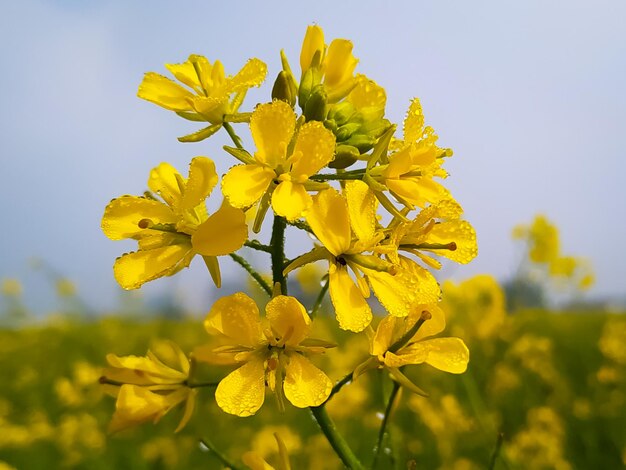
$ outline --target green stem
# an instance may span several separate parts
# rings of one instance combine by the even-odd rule
[[[341,174],[319,174],[310,176],[309,179],[313,181],[327,181],[350,180],[362,180],[365,173],[343,173]]]
[[[381,451],[386,429],[390,418],[392,408],[400,388],[400,386],[397,382],[393,381],[393,387],[390,395],[388,400],[385,412],[381,426],[379,431],[377,443],[374,449],[374,457],[371,468],[374,469]]]
[[[424,311],[422,315],[418,321],[414,324],[412,328],[407,331],[401,338],[391,345],[388,349],[389,352],[395,353],[409,342],[417,332],[425,321],[431,318],[430,312]]]
[[[230,256],[233,260],[239,264],[247,271],[266,293],[270,296],[272,295],[272,289],[269,285],[257,271],[253,269],[249,263],[243,258],[235,253],[231,253]]]
[[[495,468],[496,461],[503,443],[504,434],[501,431],[498,435],[495,447],[491,457],[489,466],[489,470],[494,470]]]
[[[260,251],[266,252],[271,254],[273,250],[270,246],[262,244],[262,243],[257,240],[249,240],[245,242],[244,241],[244,245],[250,248]]]
[[[210,387],[217,387],[219,383],[220,382],[198,382],[196,383],[188,383],[185,385],[189,388],[193,388]]]
[[[243,470],[242,467],[235,465],[222,453],[212,444],[212,442],[205,438],[199,441],[208,449],[225,465],[233,470]]]
[[[311,228],[307,223],[303,221],[296,220],[294,221],[288,221],[287,223],[290,225],[307,232],[313,234],[313,230]]]
[[[325,402],[326,403],[337,393],[340,391],[343,386],[349,383],[353,380],[353,372],[351,372],[348,374],[339,381],[334,385],[329,396]]]
[[[316,407],[309,407],[316,421],[329,442],[346,467],[350,469],[362,470],[365,468],[354,454],[344,439],[338,432],[334,423],[328,415],[324,405]]]
[[[325,283],[323,285],[311,311],[310,314],[311,319],[314,319],[317,314],[317,313],[321,306],[324,298],[329,288],[329,280],[327,279]]]
[[[231,138],[233,142],[237,148],[242,149],[244,148],[240,138],[239,137],[235,132],[233,128],[230,123],[226,122],[223,122],[223,126]]]
[[[287,287],[286,276],[283,275],[283,270],[285,267],[284,250],[285,238],[286,220],[282,217],[275,215],[274,218],[270,243],[270,246],[272,250],[271,257],[272,268],[273,284],[279,283],[281,287],[281,292],[283,295],[287,295]]]

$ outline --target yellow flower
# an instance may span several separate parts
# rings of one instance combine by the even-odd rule
[[[221,280],[217,256],[228,254],[240,248],[248,237],[244,213],[224,202],[217,212],[209,216],[204,201],[210,194],[218,179],[213,161],[205,157],[196,157],[191,161],[188,179],[183,178],[171,164],[163,163],[152,170],[148,182],[149,189],[162,197],[163,203],[149,194],[145,197],[123,196],[115,199],[106,207],[101,226],[106,236],[113,240],[132,238],[138,241],[138,251],[122,255],[114,263],[114,275],[119,284],[126,289],[137,289],[144,283],[160,277],[172,275],[187,267],[196,254],[202,255],[215,283],[219,288]]]
[[[319,76],[318,80],[323,83],[327,93],[329,102],[335,102],[346,96],[355,84],[354,71],[359,60],[352,55],[353,46],[351,41],[344,39],[334,39],[327,49],[324,40],[324,34],[322,28],[316,24],[307,27],[300,54],[300,62],[303,78],[302,83],[306,80],[306,72],[314,68]],[[305,84],[310,89],[311,85]]]
[[[331,344],[308,338],[311,321],[303,306],[293,297],[280,295],[272,298],[265,309],[269,327],[263,328],[256,303],[244,293],[237,293],[220,299],[214,304],[205,321],[205,327],[209,334],[217,334],[226,344],[213,350],[215,355],[230,359],[232,363],[243,364],[219,382],[215,395],[218,406],[225,412],[242,417],[253,415],[263,405],[266,384],[277,393],[279,404],[283,394],[295,406],[301,408],[320,405],[327,399],[332,388],[332,383],[326,374],[312,364],[304,354],[323,352]]]
[[[235,113],[242,103],[248,89],[254,86],[258,86],[264,81],[268,66],[258,59],[250,59],[235,76],[226,76],[221,61],[215,61],[212,65],[204,56],[190,55],[187,61],[181,64],[166,64],[166,67],[185,87],[168,78],[153,72],[146,73],[139,87],[138,96],[154,103],[166,109],[174,111],[181,116],[192,121],[205,121],[213,125],[182,139],[194,141],[209,137],[221,127],[225,114]]]
[[[307,179],[333,160],[335,141],[334,135],[319,122],[310,122],[303,125],[296,131],[296,117],[290,106],[282,100],[259,105],[253,113],[250,122],[251,133],[257,149],[250,164],[233,166],[223,178],[222,187],[223,193],[234,207],[247,208],[259,200],[264,194],[271,195],[271,202],[275,213],[290,220],[294,220],[301,216],[311,205],[311,197],[307,192],[307,187],[320,188],[319,184],[311,182]],[[290,145],[296,133],[295,141]]]
[[[332,188],[322,191],[315,197],[313,207],[306,213],[306,219],[314,233],[323,245],[296,259],[285,271],[289,271],[303,264],[320,259],[327,259],[329,263],[329,285],[331,300],[335,309],[340,328],[360,332],[370,324],[372,317],[371,309],[366,300],[370,294],[370,285],[386,310],[394,316],[406,316],[416,304],[436,301],[439,296],[439,285],[428,271],[407,259],[403,259],[396,265],[379,257],[378,253],[389,253],[389,246],[380,244],[385,235],[377,229],[376,220],[377,201],[367,185],[360,181],[349,181],[345,186],[345,197]],[[355,277],[356,281],[350,275],[349,268]]]
[[[528,230],[529,254],[531,261],[538,263],[547,263],[559,256],[560,248],[559,235],[558,228],[553,224],[543,215],[537,215]]]
[[[376,192],[377,197],[383,201],[382,191],[386,189],[400,202],[407,207],[412,209],[416,206],[424,207],[429,203],[434,204],[445,198],[450,198],[449,192],[433,178],[445,178],[448,174],[441,167],[444,157],[452,156],[452,151],[448,149],[442,149],[436,145],[437,137],[432,128],[424,125],[424,118],[419,99],[414,99],[411,104],[404,123],[404,140],[397,140],[391,143],[390,148],[392,152],[388,157],[386,147],[389,142],[381,138],[379,144],[382,148],[374,151],[373,158],[369,160],[366,180]],[[378,166],[373,165],[380,162]]]
[[[181,403],[186,402],[184,414],[175,432],[185,427],[193,412],[197,390],[187,386],[190,370],[190,363],[186,356],[176,344],[171,342],[156,343],[155,353],[149,350],[146,357],[130,356],[121,357],[111,354],[107,355],[107,361],[111,367],[105,369],[100,383],[106,384],[108,391],[117,396],[116,409],[109,427],[109,432],[116,432],[149,421],[156,423],[170,410]]]
[[[428,338],[441,332],[445,327],[445,317],[443,311],[435,304],[427,304],[416,307],[408,316],[402,318],[387,316],[381,320],[375,332],[371,337],[371,353],[376,359],[376,363],[386,368],[398,383],[419,394],[423,394],[400,370],[402,366],[425,363],[442,371],[458,374],[465,372],[469,359],[469,351],[464,342],[459,338],[450,337],[440,338]],[[357,369],[361,372],[366,369],[371,368],[373,364],[371,360],[363,364]]]
[[[285,443],[278,433],[274,431],[273,435],[276,441],[278,448],[279,465],[275,467],[269,464],[259,452],[253,451],[246,452],[242,457],[242,462],[252,470],[291,470],[291,466],[287,449]]]

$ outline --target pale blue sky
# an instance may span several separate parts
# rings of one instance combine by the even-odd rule
[[[510,238],[510,228],[542,211],[562,229],[563,252],[592,258],[598,282],[591,295],[626,295],[626,213],[623,180],[626,170],[624,152],[626,129],[626,3],[621,1],[427,2],[322,1],[312,2],[109,2],[21,0],[0,6],[0,37],[3,63],[0,78],[0,155],[3,181],[0,187],[0,212],[3,222],[0,249],[0,277],[22,277],[29,304],[41,309],[53,299],[50,289],[28,268],[28,258],[38,255],[77,282],[86,300],[98,310],[115,306],[118,295],[111,268],[115,258],[134,244],[108,241],[98,228],[104,207],[112,197],[143,192],[149,169],[165,160],[184,170],[193,155],[209,155],[226,171],[232,160],[219,149],[224,140],[182,145],[175,138],[195,129],[194,125],[134,96],[144,71],[164,72],[163,63],[183,61],[191,52],[222,60],[228,72],[233,73],[251,56],[267,62],[271,81],[279,69],[279,49],[284,48],[296,68],[300,44],[307,24],[319,23],[329,40],[338,36],[353,40],[359,69],[388,89],[388,118],[400,122],[412,96],[420,97],[428,123],[437,130],[442,145],[454,148],[455,156],[446,163],[451,176],[447,183],[478,232],[479,256],[472,264],[447,273],[459,279],[487,271],[505,279],[515,268],[519,253]],[[154,281],[145,291],[152,296],[164,287],[176,286],[195,308],[208,309],[206,293],[215,293],[200,261],[177,279]],[[272,82],[250,97],[267,101]],[[226,278],[241,275],[227,260],[223,265]]]

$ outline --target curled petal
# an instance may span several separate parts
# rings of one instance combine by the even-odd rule
[[[440,370],[451,373],[459,374],[465,372],[469,359],[469,350],[463,341],[458,338],[434,338],[415,343],[401,350],[395,358],[385,356],[385,364],[391,367],[398,367],[399,365],[426,363]]]
[[[163,162],[153,169],[151,170],[148,182],[148,186],[150,190],[160,195],[171,208],[177,207],[181,198],[181,189],[179,185],[179,179],[183,179],[180,174],[170,163]]]
[[[228,199],[231,205],[238,208],[246,208],[250,206],[260,199],[269,186],[272,180],[276,176],[274,171],[261,165],[255,165],[239,165],[232,167],[222,180],[222,190],[224,194]]]
[[[263,336],[258,308],[253,299],[243,293],[239,292],[229,296],[220,298],[212,307],[204,322],[205,328],[209,334],[220,333],[231,339],[237,344],[248,347],[255,347],[263,340]]]
[[[335,256],[339,256],[344,253],[349,249],[351,242],[351,232],[348,211],[348,207],[345,199],[334,188],[330,188],[322,191],[315,196],[313,205],[307,213],[305,218],[317,237],[328,250]]]
[[[265,389],[265,370],[262,360],[257,359],[246,363],[244,365],[232,372],[219,383],[215,393],[216,402],[221,409],[227,413],[242,417],[251,416],[261,407],[264,401]]]
[[[325,74],[324,83],[330,88],[338,87],[352,77],[358,61],[352,54],[353,45],[351,41],[343,39],[335,39],[330,44],[325,61]]]
[[[299,353],[291,352],[288,353],[289,361],[285,368],[285,374],[284,389],[285,397],[295,406],[301,408],[313,406],[318,406],[325,402],[331,392],[333,384],[324,372],[317,368],[306,358]]]
[[[311,320],[305,309],[299,301],[294,297],[279,295],[270,300],[266,307],[266,315],[273,331],[280,335],[281,339],[286,339],[285,344],[292,346],[296,346],[309,335]]]
[[[320,53],[320,60],[321,60],[325,50],[324,35],[322,28],[317,25],[309,25],[307,28],[301,49],[300,60],[301,69],[303,72],[310,68],[313,59],[316,53]]]
[[[189,175],[179,207],[182,210],[189,210],[194,208],[205,201],[218,181],[218,178],[213,161],[205,157],[196,157],[191,160],[189,171]]]
[[[307,192],[302,184],[294,183],[290,181],[282,181],[275,189],[272,195],[272,206],[276,214],[280,215],[290,221],[293,221],[301,217],[306,210],[312,205],[312,198]]]
[[[151,72],[146,73],[141,84],[140,84],[137,96],[141,98],[154,103],[166,109],[179,112],[191,110],[188,100],[194,96],[192,93],[168,78],[158,74]]]

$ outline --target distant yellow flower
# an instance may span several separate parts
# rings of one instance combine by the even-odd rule
[[[190,366],[188,358],[176,344],[171,342],[156,343],[155,353],[149,350],[146,357],[130,356],[120,357],[112,354],[106,355],[110,367],[105,369],[101,381],[117,398],[116,409],[109,427],[109,432],[116,432],[149,421],[156,423],[169,411],[185,401],[185,410],[176,432],[185,427],[193,412],[197,390],[186,385],[189,378]]]
[[[151,171],[148,186],[155,193],[161,196],[164,203],[151,197],[125,196],[115,199],[106,207],[102,222],[102,229],[107,237],[113,240],[130,238],[138,240],[138,251],[122,255],[114,264],[114,275],[119,284],[126,289],[137,289],[144,283],[160,277],[172,275],[187,267],[196,254],[202,255],[215,283],[219,288],[221,280],[217,256],[226,255],[240,248],[248,237],[244,213],[225,202],[217,212],[209,216],[204,202],[218,181],[214,163],[206,157],[196,157],[191,161],[188,179],[183,178],[174,167],[167,163],[162,163]]]
[[[547,263],[558,257],[560,251],[559,232],[557,227],[553,224],[543,215],[537,215],[528,230],[529,254],[531,261],[538,263]]]
[[[250,59],[235,76],[226,76],[221,61],[215,61],[212,65],[204,56],[190,55],[187,61],[181,64],[166,64],[166,68],[186,87],[180,85],[168,78],[153,72],[146,73],[139,87],[138,96],[193,121],[205,121],[214,125],[197,133],[195,140],[200,140],[207,137],[219,129],[226,114],[236,113],[248,89],[254,86],[258,86],[264,81],[268,66],[258,59]]]
[[[318,340],[308,339],[311,321],[303,306],[293,297],[280,295],[272,298],[265,308],[268,327],[263,328],[256,303],[244,293],[237,293],[218,300],[213,306],[204,323],[209,334],[218,335],[226,344],[213,350],[215,355],[243,365],[224,378],[218,385],[215,395],[217,403],[224,412],[243,417],[253,415],[263,405],[266,384],[282,398],[282,393],[295,406],[301,408],[320,405],[327,399],[332,388],[332,383],[326,374],[312,364],[304,354],[317,353],[332,345]]]
[[[453,155],[451,150],[438,147],[436,143],[438,138],[431,127],[424,125],[424,117],[419,99],[413,99],[404,122],[404,140],[397,140],[392,142],[390,148],[393,152],[387,156],[385,148],[378,160],[379,165],[374,166],[375,161],[371,160],[368,164],[368,176],[366,180],[376,191],[379,198],[382,190],[386,189],[399,201],[407,207],[412,208],[416,206],[424,208],[428,203],[434,204],[445,198],[451,198],[448,191],[438,182],[434,178],[447,178],[447,172],[441,168],[443,158]],[[387,145],[382,138],[378,145]],[[378,155],[375,151],[372,155]]]
[[[242,457],[242,462],[252,470],[291,470],[291,466],[287,449],[285,443],[277,431],[273,433],[278,449],[279,464],[275,467],[269,464],[265,459],[261,452],[253,451],[246,452]]]
[[[297,219],[311,206],[312,200],[306,189],[311,186],[317,188],[321,185],[309,181],[309,177],[316,173],[334,158],[335,136],[319,122],[310,122],[303,125],[296,131],[296,115],[290,106],[284,101],[275,101],[271,103],[259,105],[253,113],[250,122],[252,136],[257,148],[253,163],[234,166],[223,178],[222,187],[223,193],[234,207],[243,208],[249,207],[259,200],[265,194],[271,194],[272,207],[277,214],[291,220]],[[295,142],[290,146],[295,133]]]
[[[10,278],[4,278],[2,282],[0,289],[1,293],[5,296],[12,297],[20,297],[23,291],[22,284],[18,279]]]
[[[331,188],[320,192],[314,199],[314,204],[307,213],[306,219],[314,233],[323,245],[295,260],[285,271],[291,270],[302,264],[320,259],[327,259],[329,263],[329,286],[331,299],[341,328],[357,332],[362,331],[370,324],[372,317],[371,309],[366,300],[370,294],[370,284],[381,303],[390,314],[397,316],[406,316],[416,304],[436,301],[439,296],[439,285],[428,271],[406,258],[396,265],[379,257],[378,253],[389,253],[389,247],[380,243],[386,236],[376,228],[376,215],[377,201],[366,184],[360,181],[349,181],[345,186],[345,196]],[[350,275],[349,268],[355,277],[355,281]]]
[[[418,307],[406,317],[402,318],[387,316],[381,320],[375,332],[371,337],[371,354],[376,357],[379,364],[385,367],[400,384],[418,393],[423,393],[400,372],[400,368],[407,365],[426,363],[437,369],[451,373],[459,374],[465,372],[469,359],[469,351],[464,342],[459,338],[450,337],[440,338],[428,338],[443,331],[445,327],[445,317],[443,311],[435,304],[427,304]],[[421,325],[414,333],[419,321]]]

